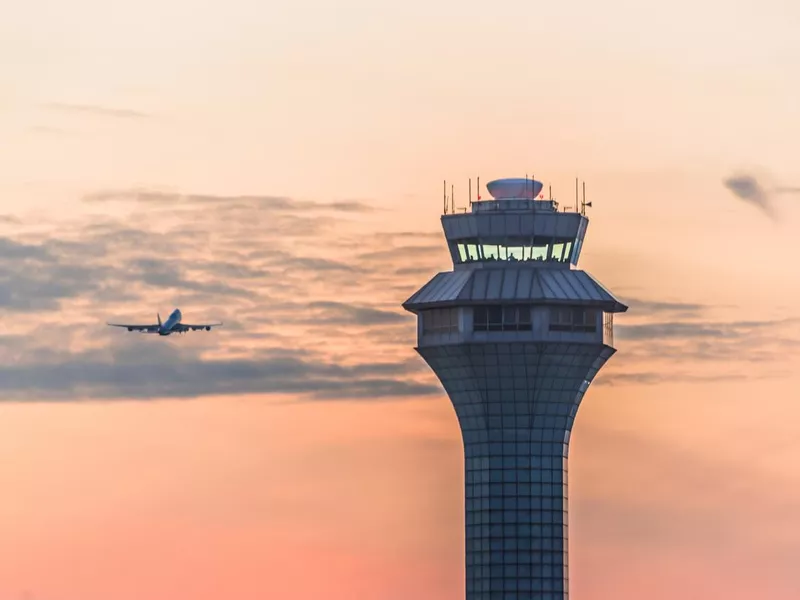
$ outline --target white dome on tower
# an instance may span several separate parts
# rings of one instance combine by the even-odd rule
[[[504,178],[491,181],[485,185],[489,193],[495,200],[512,199],[529,199],[533,200],[537,198],[543,189],[543,183],[529,178]]]

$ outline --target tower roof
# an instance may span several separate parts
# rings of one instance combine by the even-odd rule
[[[601,284],[585,271],[578,270],[511,268],[486,270],[464,270],[439,273],[404,303],[402,307],[412,312],[432,306],[494,302],[516,302],[558,304],[582,304],[595,306],[611,313],[625,312],[629,308],[619,301]]]

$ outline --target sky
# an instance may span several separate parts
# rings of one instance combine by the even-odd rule
[[[415,324],[399,305],[449,263],[439,222],[443,180],[455,186],[455,204],[466,206],[470,181],[535,174],[564,205],[573,201],[575,177],[586,181],[591,221],[580,265],[631,306],[615,320],[616,353],[589,390],[578,413],[570,456],[570,583],[573,596],[584,600],[702,598],[796,598],[800,589],[800,492],[797,390],[800,323],[796,314],[800,168],[799,5],[779,0],[674,2],[663,7],[622,0],[541,4],[504,0],[487,5],[412,0],[383,7],[363,0],[270,4],[254,0],[114,2],[34,0],[4,9],[0,29],[0,452],[0,600],[212,600],[220,597],[355,600],[456,600],[464,597],[463,484],[460,434],[452,408],[433,374],[414,351]],[[106,320],[154,321],[179,306],[186,321],[222,320],[220,330],[155,339],[105,327]]]

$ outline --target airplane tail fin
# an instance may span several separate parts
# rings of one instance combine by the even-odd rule
[[[160,317],[160,313],[157,313],[157,318],[159,327],[163,326],[162,325],[162,322]]]

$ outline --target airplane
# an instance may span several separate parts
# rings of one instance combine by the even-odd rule
[[[162,336],[166,336],[175,333],[183,334],[190,330],[192,331],[205,329],[206,331],[210,331],[212,327],[222,326],[222,323],[198,324],[186,324],[181,322],[182,318],[182,314],[180,310],[176,308],[170,315],[167,320],[162,323],[160,314],[157,314],[158,323],[146,325],[132,324],[106,323],[110,326],[127,328],[129,332],[132,331],[138,331],[143,333],[158,334]]]

